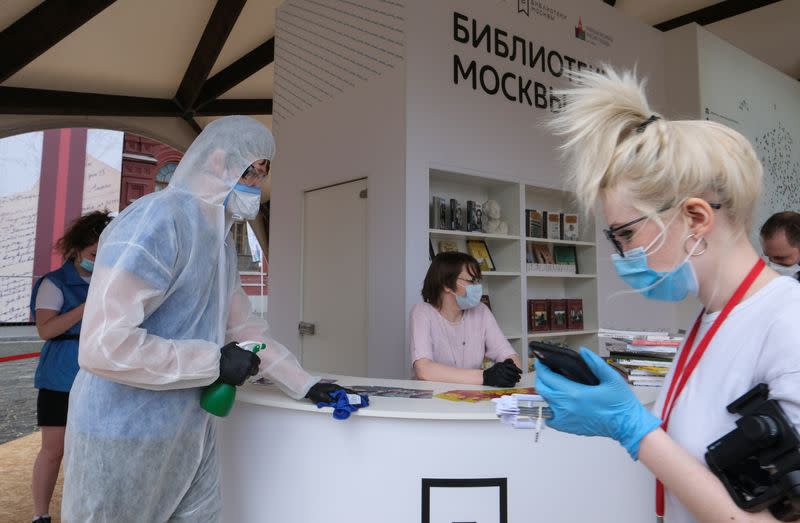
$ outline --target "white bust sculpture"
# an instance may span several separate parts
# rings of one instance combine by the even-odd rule
[[[483,213],[484,217],[483,222],[483,232],[495,234],[508,234],[508,224],[505,222],[500,220],[501,212],[500,206],[498,202],[494,200],[489,200],[483,204]]]

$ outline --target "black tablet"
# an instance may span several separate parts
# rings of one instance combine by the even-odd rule
[[[542,342],[533,341],[528,344],[532,354],[553,371],[573,381],[588,385],[599,385],[599,380],[592,372],[581,356],[576,352],[570,349]]]

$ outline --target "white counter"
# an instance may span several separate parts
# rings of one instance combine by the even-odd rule
[[[370,397],[370,407],[359,410],[346,421],[333,420],[330,408],[319,409],[307,401],[292,401],[273,386],[247,384],[239,390],[233,412],[220,423],[223,499],[223,521],[389,523],[423,522],[423,505],[429,503],[431,523],[462,521],[499,521],[499,488],[431,488],[426,495],[422,479],[450,479],[501,478],[506,484],[508,522],[580,522],[637,523],[652,519],[654,480],[645,467],[633,462],[616,442],[599,438],[584,438],[544,429],[539,442],[534,444],[534,432],[502,426],[494,413],[493,402],[466,403],[443,400]],[[433,390],[435,394],[455,389],[482,389],[486,387],[441,383],[332,376],[341,385],[374,385]],[[489,496],[479,505],[493,514],[487,519],[468,504],[482,496]],[[645,404],[655,399],[656,389],[636,390]],[[525,375],[519,387],[532,386],[532,375]],[[443,506],[455,508],[456,513],[442,514],[436,511]]]

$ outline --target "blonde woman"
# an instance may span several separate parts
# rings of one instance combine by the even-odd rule
[[[555,131],[566,138],[564,147],[571,160],[571,184],[585,210],[590,211],[599,203],[609,228],[605,232],[616,251],[611,257],[619,276],[639,293],[651,299],[678,301],[695,294],[704,307],[689,332],[652,414],[641,405],[621,377],[596,355],[582,348],[581,355],[602,383],[589,387],[568,380],[537,362],[536,386],[555,412],[549,426],[576,434],[607,436],[617,440],[662,482],[667,495],[659,508],[668,523],[738,521],[758,522],[777,521],[769,512],[749,513],[738,508],[716,476],[704,464],[705,447],[733,429],[737,416],[726,412],[726,406],[759,383],[768,384],[771,398],[777,400],[796,426],[800,421],[800,332],[795,325],[800,313],[800,285],[766,267],[747,238],[761,186],[762,168],[751,145],[740,133],[710,121],[669,121],[650,110],[641,85],[631,73],[618,74],[609,68],[605,74],[585,74],[577,78],[577,87],[567,92],[569,104],[553,121]]]

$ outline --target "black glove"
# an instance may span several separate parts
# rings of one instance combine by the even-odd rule
[[[318,382],[311,387],[305,396],[307,398],[311,400],[311,402],[315,404],[321,402],[332,402],[335,400],[330,395],[331,392],[338,390],[343,390],[349,394],[355,394],[355,391],[353,391],[332,383],[326,383]]]
[[[220,373],[219,380],[225,383],[236,386],[242,385],[247,378],[258,373],[259,368],[261,361],[257,354],[239,347],[236,342],[231,342],[220,349],[221,353],[220,362]]]
[[[495,363],[492,367],[483,371],[483,385],[499,387],[510,387],[514,385],[520,380],[522,371],[514,364],[513,360],[509,358],[502,362]]]

